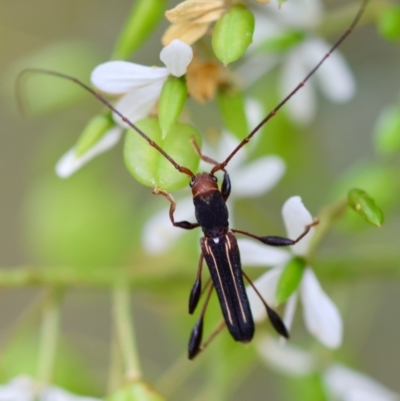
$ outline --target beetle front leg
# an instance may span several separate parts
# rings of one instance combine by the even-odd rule
[[[224,170],[223,183],[222,181],[221,189],[221,193],[224,200],[226,202],[231,192],[231,183],[230,178],[228,173]]]
[[[265,244],[272,246],[290,246],[295,244],[301,240],[310,230],[311,228],[319,223],[318,219],[315,219],[311,224],[306,225],[304,230],[295,240],[283,237],[275,236],[258,236],[245,231],[238,230],[232,229],[231,231],[235,233],[239,233],[250,237],[260,241]]]
[[[199,227],[199,223],[191,223],[187,221],[184,221],[176,222],[175,223],[174,214],[176,207],[176,203],[173,198],[172,195],[165,191],[157,188],[153,189],[153,194],[157,195],[161,195],[165,197],[170,203],[169,215],[171,222],[173,226],[189,230],[192,229]]]

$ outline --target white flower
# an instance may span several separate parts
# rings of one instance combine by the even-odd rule
[[[288,95],[307,75],[330,49],[331,45],[313,34],[312,30],[321,23],[323,12],[322,5],[319,0],[297,0],[283,3],[280,7],[268,7],[269,15],[264,8],[255,13],[256,21],[253,44],[251,48],[254,52],[249,54],[249,58],[237,70],[245,85],[250,85],[280,62],[282,66],[280,73],[279,90],[282,99]],[[319,88],[327,98],[335,102],[345,102],[351,99],[355,92],[355,82],[352,74],[346,62],[337,49],[315,74],[315,79],[312,79],[290,99],[285,108],[295,121],[301,123],[308,123],[315,117],[317,103],[314,88],[318,83]],[[304,33],[305,37],[298,43],[285,52],[279,54],[256,54],[260,46],[267,41],[278,37],[286,32],[292,32],[297,31]]]
[[[398,394],[392,391],[370,377],[361,373],[339,364],[333,364],[324,372],[323,379],[328,393],[332,395],[334,400],[341,401],[398,401],[400,398]]]
[[[75,395],[63,389],[53,386],[48,386],[43,388],[40,384],[36,382],[31,378],[27,376],[21,376],[13,379],[8,383],[4,385],[0,385],[0,401],[98,401],[98,399],[94,398]]]
[[[163,84],[170,74],[178,77],[184,75],[187,67],[193,56],[192,48],[179,40],[175,40],[161,50],[160,58],[167,67],[150,67],[124,61],[112,61],[101,64],[94,69],[91,75],[91,80],[94,86],[108,94],[121,96],[114,107],[133,123],[147,117],[158,100]],[[56,167],[56,171],[59,176],[64,178],[69,176],[93,158],[116,145],[122,135],[123,130],[129,126],[114,112],[113,117],[117,125],[106,132],[96,144],[83,155],[77,157],[74,146],[61,158]]]
[[[287,301],[284,318],[284,322],[287,328],[291,327],[299,293],[302,299],[304,320],[308,331],[312,334],[325,346],[331,348],[336,348],[341,345],[343,328],[341,316],[337,308],[321,287],[311,267],[305,267],[299,288]],[[294,256],[304,257],[307,253],[314,229],[313,227],[308,234],[288,251],[271,247],[245,239],[238,239],[242,257],[243,266],[256,265],[276,266],[253,282],[271,306],[276,306],[277,302],[275,298],[276,289],[283,269],[287,262]],[[303,204],[300,197],[296,196],[288,199],[283,206],[282,212],[287,232],[288,238],[295,239],[303,232],[306,225],[312,223],[312,217]],[[255,322],[266,318],[265,308],[252,288],[248,286],[247,290]]]
[[[231,205],[235,199],[260,196],[274,187],[284,174],[285,164],[280,157],[271,155],[263,157],[249,163],[245,163],[247,158],[249,148],[245,146],[232,160],[228,166],[228,171],[232,184],[232,190],[228,202],[228,208],[232,210]],[[162,253],[172,246],[180,236],[186,231],[173,226],[169,218],[168,207],[155,214],[145,225],[143,235],[143,249],[150,254]],[[228,132],[224,132],[217,146],[213,148],[204,143],[202,153],[218,161],[224,159],[240,142]],[[193,201],[192,196],[188,195],[178,201],[176,211],[174,215],[175,221],[187,220],[191,222],[195,222]],[[248,117],[250,126],[254,126],[261,120],[263,112],[258,102],[249,99],[246,103],[246,113]],[[209,171],[211,165],[203,163],[203,171]],[[249,145],[256,146],[256,137]],[[230,215],[230,226],[234,220]]]
[[[325,362],[323,359],[319,360],[317,356],[296,346],[289,344],[282,346],[281,342],[267,335],[260,338],[256,341],[256,346],[259,354],[266,363],[280,372],[290,376],[304,376],[312,374],[317,374],[321,376],[321,381],[329,400],[334,401],[400,401],[399,395],[365,374],[356,371],[338,363],[332,364],[321,370],[321,366],[325,366]]]

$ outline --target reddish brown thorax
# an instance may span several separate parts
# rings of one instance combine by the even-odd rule
[[[209,173],[200,173],[198,174],[197,174],[191,185],[192,189],[193,198],[201,194],[204,194],[215,190],[219,191],[219,190],[215,176],[214,176]]]

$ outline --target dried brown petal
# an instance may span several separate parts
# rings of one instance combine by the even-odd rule
[[[213,99],[215,95],[218,85],[223,81],[220,69],[221,68],[219,64],[213,61],[201,62],[197,60],[194,60],[189,64],[186,76],[189,95],[200,103],[204,103]]]
[[[184,42],[190,45],[194,43],[206,33],[210,23],[202,23],[202,24],[190,22],[183,22],[185,23],[171,25],[165,32],[162,38],[162,43],[164,46],[168,45],[171,41],[175,39],[179,39]]]
[[[194,22],[199,23],[211,22],[216,21],[226,12],[226,9],[224,8],[218,8],[220,9],[213,10],[195,19]]]
[[[188,0],[178,4],[174,9],[168,10],[165,14],[166,18],[172,23],[181,23],[188,20],[195,20],[202,17],[208,13],[224,6],[224,0]]]

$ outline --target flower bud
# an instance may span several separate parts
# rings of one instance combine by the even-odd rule
[[[165,401],[165,398],[159,394],[146,383],[142,381],[135,381],[113,393],[107,397],[105,401]]]
[[[104,113],[96,115],[87,123],[77,142],[75,146],[75,153],[77,157],[81,156],[85,153],[115,124],[111,116],[109,112],[105,114]]]
[[[125,60],[131,57],[133,53],[141,47],[150,35],[157,27],[162,18],[163,18],[167,3],[166,0],[136,0],[132,9],[117,41],[114,52],[113,57],[115,59]]]
[[[393,4],[384,10],[379,17],[378,22],[378,30],[385,39],[389,41],[396,41],[400,40],[400,6]]]
[[[212,37],[212,45],[216,56],[225,65],[230,63],[240,58],[252,42],[252,38],[254,30],[254,16],[244,5],[239,4],[232,6],[230,10],[220,18],[215,27]]]
[[[135,179],[144,185],[154,188],[159,188],[168,191],[178,190],[189,184],[189,177],[177,171],[173,165],[158,151],[147,143],[139,134],[132,129],[127,131],[124,147],[124,156],[126,167]],[[136,123],[137,127],[143,131],[150,139],[154,141],[172,158],[179,164],[186,167],[195,173],[197,172],[199,161],[199,157],[193,145],[194,139],[201,148],[201,137],[195,128],[188,124],[176,123],[170,127],[169,135],[162,141],[162,132],[158,120],[153,118],[147,118]]]
[[[285,302],[292,294],[296,290],[300,283],[306,264],[304,259],[300,257],[294,257],[287,263],[280,277],[276,290],[276,294],[275,294],[278,304]]]
[[[349,206],[365,219],[368,222],[374,225],[379,227],[382,225],[384,218],[383,213],[378,207],[373,199],[364,191],[360,189],[355,188],[350,190],[348,194],[348,202]]]
[[[184,106],[187,96],[187,89],[185,79],[170,76],[164,84],[162,89],[158,107],[159,122],[162,132],[162,140],[164,140],[170,129],[176,122]]]

